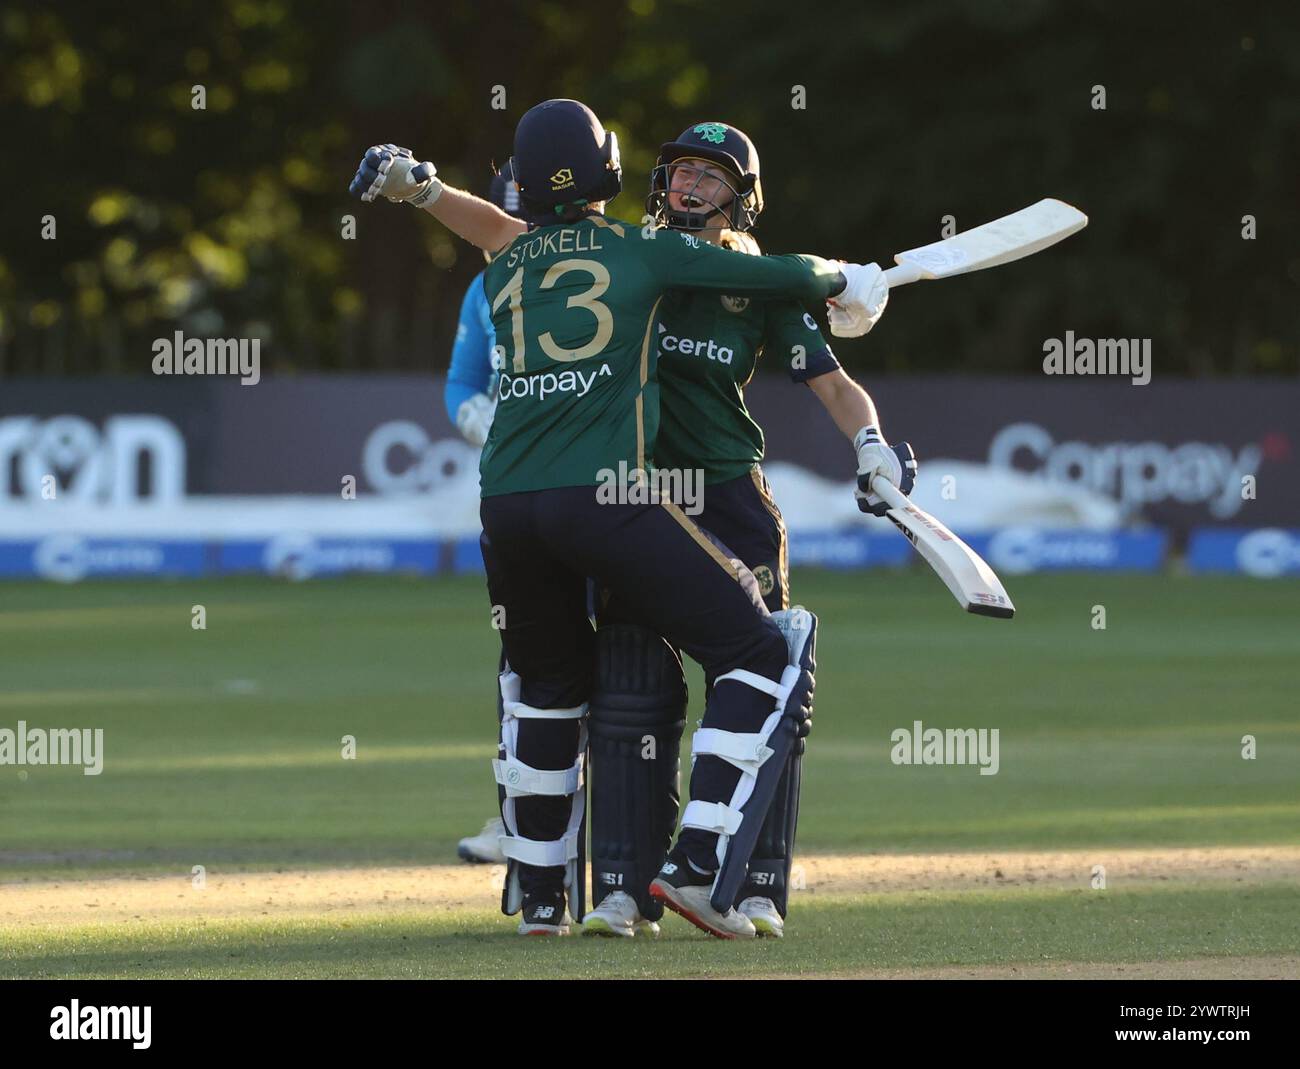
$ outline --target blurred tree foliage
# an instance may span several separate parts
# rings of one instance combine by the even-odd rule
[[[0,259],[0,374],[147,373],[153,339],[179,329],[195,335],[261,337],[270,371],[367,368],[432,370],[446,366],[461,296],[483,259],[418,211],[385,203],[364,206],[345,189],[366,146],[391,139],[436,162],[445,180],[482,191],[524,108],[547,96],[577,96],[593,105],[624,144],[625,190],[615,212],[636,219],[657,145],[704,117],[740,124],[760,146],[768,207],[757,233],[766,248],[872,260],[936,238],[946,215],[962,229],[1053,194],[1090,213],[1090,229],[1044,257],[963,280],[900,291],[880,331],[838,347],[860,369],[1028,372],[1040,367],[1042,339],[1062,335],[1153,338],[1156,373],[1296,373],[1300,368],[1300,14],[1294,4],[1188,2],[1177,5],[1007,0],[816,4],[804,10],[776,0],[730,5],[669,0],[503,3],[307,2],[303,0],[171,0],[166,5],[0,1],[0,108],[11,161],[0,175],[4,220]],[[1254,216],[1258,236],[1242,238],[1245,215]],[[505,87],[506,108],[492,108],[495,86]],[[356,217],[356,239],[343,237],[346,215]],[[206,108],[193,108],[195,85],[206,92]]]

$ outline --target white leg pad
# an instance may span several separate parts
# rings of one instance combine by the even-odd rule
[[[743,819],[743,813],[720,802],[714,803],[694,800],[689,802],[685,808],[681,822],[684,827],[692,827],[716,833],[720,835],[732,835],[738,830]]]
[[[514,836],[499,837],[499,843],[503,853],[507,858],[538,867],[553,867],[565,865],[577,857],[577,837],[575,828],[572,834],[566,834],[562,839],[550,841],[540,841]]]
[[[725,858],[729,839],[738,829],[743,818],[743,807],[751,798],[760,767],[775,752],[766,744],[785,712],[785,706],[802,673],[799,664],[809,625],[806,611],[797,607],[771,614],[787,641],[790,659],[778,682],[744,669],[736,669],[718,676],[715,684],[727,680],[742,683],[775,698],[775,707],[757,733],[740,733],[708,728],[697,729],[692,744],[692,762],[701,754],[715,756],[736,767],[741,774],[729,803],[688,802],[681,824],[718,833],[716,854],[720,868]]]
[[[506,789],[502,815],[506,833],[497,840],[505,858],[515,862],[541,867],[566,866],[565,887],[570,888],[586,876],[578,871],[579,835],[585,811],[585,758],[587,746],[586,705],[560,709],[541,709],[529,706],[520,700],[521,680],[517,674],[508,669],[499,676],[503,705],[501,728],[501,757],[492,761],[495,781]],[[567,769],[555,770],[536,769],[517,758],[518,722],[525,719],[580,720],[577,755],[574,765]],[[532,840],[519,835],[514,799],[526,796],[561,796],[573,795],[570,816],[565,832],[559,839],[548,841]],[[507,893],[514,913],[523,902],[514,871]]]
[[[568,770],[540,770],[528,765],[516,757],[492,760],[496,782],[505,788],[507,797],[534,795],[563,796],[575,793],[583,784],[583,764],[581,758]]]
[[[745,773],[756,774],[758,768],[773,752],[765,743],[771,729],[766,721],[763,730],[757,733],[736,733],[710,728],[701,728],[696,731],[692,743],[692,758],[702,754],[719,757]]]
[[[774,681],[758,674],[742,669],[736,669],[716,677],[715,684],[727,680],[732,680],[744,683],[775,698],[783,704],[789,692],[787,687],[783,693],[781,681]]]

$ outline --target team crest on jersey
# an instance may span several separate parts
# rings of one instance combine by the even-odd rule
[[[723,296],[720,299],[724,308],[730,312],[738,314],[744,312],[750,303],[750,298]]]
[[[693,132],[699,134],[703,140],[719,144],[723,144],[728,128],[725,124],[714,122],[700,123],[693,128]]]
[[[753,569],[754,576],[758,583],[760,594],[764,597],[769,596],[773,591],[775,587],[775,580],[773,572],[771,568],[765,565],[760,565]]]

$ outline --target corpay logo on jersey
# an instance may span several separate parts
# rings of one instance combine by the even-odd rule
[[[1132,508],[1169,501],[1185,505],[1205,504],[1212,516],[1226,520],[1242,509],[1242,476],[1257,474],[1263,451],[1256,445],[1244,445],[1238,453],[1222,443],[1186,442],[1173,447],[1157,441],[1092,443],[1077,441],[1056,442],[1045,427],[1027,422],[1008,425],[995,434],[989,446],[989,466],[1033,472],[1056,481],[1077,484],[1115,498]]]
[[[498,397],[502,403],[511,399],[529,397],[541,401],[553,394],[573,394],[580,398],[586,395],[598,377],[613,376],[609,366],[603,363],[599,370],[585,374],[580,370],[567,370],[558,374],[547,372],[526,376],[513,376],[502,372],[498,387]]]

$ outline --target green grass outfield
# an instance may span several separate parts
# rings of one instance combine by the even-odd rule
[[[1295,954],[1300,948],[1295,922],[1300,895],[1293,887],[1141,889],[1122,891],[909,893],[798,902],[797,929],[784,939],[725,943],[710,938],[672,917],[664,922],[665,934],[659,940],[523,939],[498,912],[480,909],[449,912],[413,911],[397,917],[373,914],[286,920],[242,919],[203,924],[147,923],[8,933],[0,941],[0,977],[340,978],[344,977],[639,978],[833,974],[887,969],[1015,963],[1126,962]]]
[[[67,768],[0,766],[0,881],[187,874],[196,863],[217,871],[439,863],[492,812],[493,682],[497,642],[481,580],[374,578],[292,584],[254,579],[205,583],[0,584],[0,727],[103,727],[106,770],[95,778]],[[1018,577],[1008,583],[1020,613],[1008,623],[963,615],[931,573],[795,573],[795,595],[821,615],[816,720],[805,765],[800,852],[833,853],[1285,845],[1300,844],[1300,584],[1221,578],[1097,575]],[[810,972],[884,965],[1037,960],[1127,960],[1300,950],[1295,887],[1265,885],[1234,894],[1228,886],[1186,885],[1089,897],[1085,892],[865,895],[800,902],[800,939],[737,951],[679,930],[615,969],[619,947],[516,949],[506,919],[479,912],[391,917],[336,931],[329,922],[236,920],[195,930],[143,921],[137,928],[72,927],[42,934],[0,915],[0,972],[331,975],[704,974],[714,971]],[[889,732],[919,719],[928,727],[999,728],[1000,772],[985,777],[973,767],[898,767],[889,762]],[[340,759],[343,735],[356,737],[357,760]],[[1258,758],[1242,760],[1241,737],[1256,736]],[[207,630],[191,629],[192,606],[206,607]],[[1106,630],[1092,628],[1095,605],[1106,607]],[[692,673],[693,720],[699,717],[699,675]],[[947,934],[927,934],[942,915]]]

